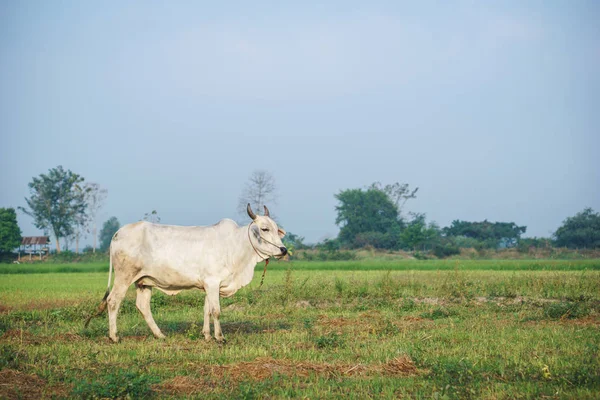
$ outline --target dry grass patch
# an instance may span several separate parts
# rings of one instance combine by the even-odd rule
[[[152,386],[153,390],[159,393],[175,395],[188,395],[200,393],[205,393],[214,391],[217,387],[215,381],[197,379],[189,376],[178,376],[159,384]]]
[[[233,383],[237,383],[245,381],[263,381],[271,378],[276,375],[281,375],[292,377],[308,378],[315,375],[329,378],[348,377],[379,377],[383,376],[402,377],[421,375],[429,371],[418,369],[410,357],[402,355],[383,363],[367,364],[334,364],[303,361],[303,362],[265,357],[258,358],[253,361],[214,366],[203,365],[195,371],[201,378],[196,378],[189,376],[179,376],[153,386],[153,390],[162,393],[178,395],[190,395],[200,393],[209,393],[225,389]]]
[[[14,306],[10,311],[18,310],[19,311],[38,311],[43,310],[63,308],[75,306],[79,305],[79,303],[75,303],[71,300],[65,299],[60,299],[56,300],[44,300],[32,301]]]
[[[567,326],[590,327],[600,327],[600,315],[590,315],[584,317],[572,319],[567,318],[563,318],[555,320],[535,320],[527,321],[525,325],[532,326]]]
[[[67,390],[63,387],[47,385],[47,382],[35,375],[31,375],[18,371],[10,369],[4,369],[0,371],[0,398],[5,399],[35,399],[55,397],[63,398],[67,396]]]
[[[265,357],[258,358],[253,361],[216,366],[202,366],[202,375],[207,374],[220,380],[228,378],[234,381],[241,381],[246,379],[257,380],[265,380],[276,374],[290,376],[308,377],[312,375],[320,375],[329,377],[350,376],[409,376],[422,374],[426,371],[419,370],[409,356],[403,355],[390,360],[385,363],[369,364],[358,363],[354,364],[339,364],[319,363],[304,361],[303,362]]]
[[[365,325],[363,319],[351,319],[343,317],[332,318],[325,315],[320,315],[318,318],[318,324],[328,328],[336,328],[345,327],[350,325],[352,326],[361,325]]]
[[[0,339],[8,341],[15,341],[20,343],[31,344],[35,344],[33,345],[44,343],[41,337],[33,335],[26,330],[18,329],[11,329],[3,333]]]

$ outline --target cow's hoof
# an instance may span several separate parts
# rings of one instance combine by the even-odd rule
[[[226,339],[223,337],[219,338],[216,338],[217,343],[220,345],[226,344]]]
[[[115,337],[110,337],[111,342],[114,343],[118,343],[120,339],[118,336],[113,336]]]
[[[205,335],[205,340],[206,342],[210,342],[212,341],[212,337],[209,335]]]
[[[158,334],[157,334],[154,336],[158,339],[166,339],[166,336],[164,334],[160,333]]]

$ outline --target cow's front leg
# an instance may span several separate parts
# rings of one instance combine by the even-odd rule
[[[209,315],[211,315],[213,319],[214,329],[214,333],[215,339],[219,342],[224,342],[225,340],[224,336],[223,336],[219,319],[220,315],[220,295],[219,291],[220,282],[215,281],[205,283],[206,298],[205,303],[205,317],[203,333],[204,333],[206,338],[207,333],[206,326],[207,328],[206,321],[210,320],[206,316],[206,306],[208,303],[208,309]],[[208,334],[210,338],[210,332],[208,329]]]

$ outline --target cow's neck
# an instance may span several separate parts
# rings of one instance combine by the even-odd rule
[[[245,263],[251,264],[253,269],[258,262],[264,261],[267,257],[262,256],[250,240],[251,240],[248,234],[249,230],[250,224],[249,225],[243,226],[240,230],[242,238],[241,242],[243,243],[242,248],[243,260],[239,260]]]

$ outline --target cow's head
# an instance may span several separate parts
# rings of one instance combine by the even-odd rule
[[[249,227],[249,231],[252,237],[251,243],[260,254],[266,258],[273,256],[277,258],[281,258],[287,254],[287,250],[280,239],[285,236],[286,232],[281,228],[278,227],[274,220],[270,218],[270,214],[268,208],[264,205],[264,216],[256,215],[252,210],[249,203],[247,206],[247,212],[249,216],[253,221]]]

